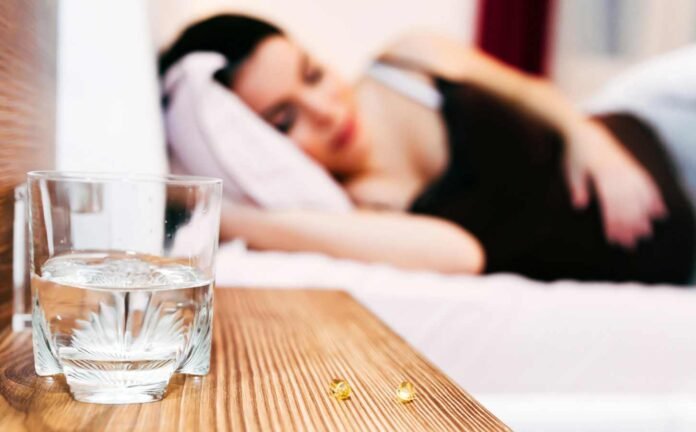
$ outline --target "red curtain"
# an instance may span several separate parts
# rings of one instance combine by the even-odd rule
[[[479,0],[478,41],[479,47],[488,53],[509,64],[531,73],[541,75],[545,74],[548,58],[549,39],[551,35],[550,22],[555,0]]]

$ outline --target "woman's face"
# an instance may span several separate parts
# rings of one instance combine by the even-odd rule
[[[358,172],[365,164],[367,157],[367,146],[357,112],[352,88],[347,85],[334,73],[320,66],[292,41],[282,36],[273,36],[262,41],[250,57],[242,65],[236,73],[232,87],[233,91],[267,122],[294,141],[307,154],[334,174],[349,175]]]

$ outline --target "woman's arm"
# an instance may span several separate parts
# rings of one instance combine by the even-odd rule
[[[455,225],[436,218],[397,213],[360,210],[348,213],[329,213],[299,210],[283,211],[270,211],[228,204],[223,207],[221,223],[221,236],[222,240],[241,237],[253,248],[289,251],[316,251],[336,257],[371,262],[384,262],[405,268],[428,270],[451,273],[481,273],[485,266],[485,255],[481,244],[472,235]]]
[[[566,145],[565,174],[574,206],[579,209],[586,207],[590,199],[590,184],[592,184],[599,200],[606,237],[611,242],[615,242],[626,247],[633,247],[639,239],[651,235],[651,220],[666,216],[667,211],[658,187],[650,175],[616,140],[606,129],[588,119],[554,87],[548,81],[528,75],[509,67],[472,47],[467,47],[449,38],[428,34],[415,34],[402,39],[391,47],[383,58],[388,61],[404,63],[427,69],[453,81],[467,81],[477,85],[535,115],[557,129],[564,136]]]
[[[464,45],[456,40],[442,36],[427,33],[406,36],[389,48],[383,58],[385,60],[408,64],[426,69],[452,81],[468,81],[512,102],[532,113],[563,131],[571,129],[584,120],[584,116],[553,86],[543,79],[534,77],[508,66],[474,47]]]

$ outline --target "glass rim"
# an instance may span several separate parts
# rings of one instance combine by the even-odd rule
[[[28,171],[27,176],[28,180],[39,179],[45,179],[55,181],[60,181],[84,183],[136,183],[140,182],[149,183],[159,183],[167,185],[200,186],[222,184],[222,180],[214,177],[195,176],[191,175],[165,174],[153,174],[116,172],[110,173],[78,171],[44,170]]]

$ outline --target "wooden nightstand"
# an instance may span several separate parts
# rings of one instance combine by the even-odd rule
[[[138,430],[149,431],[265,430],[396,431],[436,430],[477,431],[502,431],[508,428],[407,344],[383,323],[347,294],[340,291],[235,289],[217,288],[215,294],[214,340],[210,375],[199,377],[175,375],[164,400],[146,404],[122,405],[97,405],[73,402],[63,378],[39,378],[34,374],[30,333],[12,334],[7,327],[0,337],[0,431]],[[353,390],[350,400],[335,400],[328,390],[333,378],[347,379]],[[417,395],[413,402],[401,403],[396,398],[396,388],[403,379],[415,384]]]

